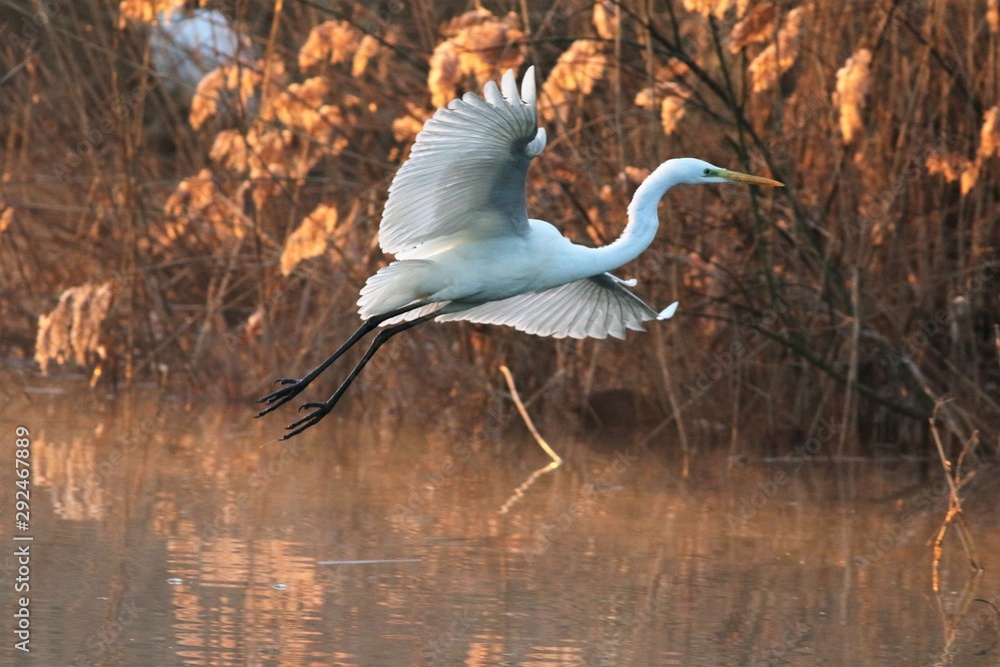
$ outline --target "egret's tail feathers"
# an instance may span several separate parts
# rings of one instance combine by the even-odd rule
[[[661,321],[663,320],[670,319],[676,312],[680,302],[673,302],[672,304],[663,310],[658,314],[656,319]]]
[[[607,273],[538,292],[532,292],[472,307],[466,310],[443,313],[436,321],[462,320],[480,323],[508,325],[527,333],[543,336],[582,338],[605,338],[609,336],[624,338],[627,330],[642,330],[644,321],[656,319],[659,313],[651,308],[624,286],[632,284]]]
[[[412,304],[420,302],[425,295],[420,292],[420,285],[427,270],[433,265],[433,261],[412,259],[396,261],[379,270],[369,278],[361,291],[358,303],[360,316],[363,320]],[[412,318],[403,317],[402,321]]]

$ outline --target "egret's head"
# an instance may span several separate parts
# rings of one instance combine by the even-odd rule
[[[682,158],[669,161],[674,164],[680,177],[679,182],[689,184],[738,183],[745,183],[758,185],[783,187],[782,183],[772,179],[736,172],[721,168],[701,160],[693,158]]]

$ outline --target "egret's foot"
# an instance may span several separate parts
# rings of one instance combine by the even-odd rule
[[[281,378],[275,380],[272,384],[278,384],[285,385],[280,389],[266,396],[259,399],[257,403],[264,403],[268,405],[265,409],[259,412],[255,417],[261,417],[274,410],[292,399],[300,393],[307,387],[310,382],[305,379],[285,378]]]
[[[286,440],[303,432],[323,419],[334,407],[336,400],[332,400],[327,402],[312,402],[306,403],[300,406],[299,410],[314,409],[304,417],[290,424],[285,429],[291,431],[278,439],[281,440]]]

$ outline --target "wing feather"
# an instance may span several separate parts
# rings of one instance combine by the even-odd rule
[[[463,311],[445,313],[436,318],[437,321],[468,321],[478,323],[507,325],[524,332],[541,336],[603,339],[609,335],[623,339],[627,330],[643,330],[642,322],[657,319],[666,319],[665,314],[672,309],[658,313],[626,288],[627,283],[609,274],[603,274],[539,292],[526,293],[499,301],[482,304]]]
[[[383,252],[396,254],[437,238],[460,234],[476,237],[527,233],[528,226],[525,195],[526,177],[531,158],[540,153],[545,144],[545,132],[538,128],[533,67],[525,73],[520,95],[512,70],[505,73],[499,88],[494,81],[484,85],[484,99],[470,92],[436,112],[418,135],[408,159],[400,168],[391,184],[379,231],[379,241]]]

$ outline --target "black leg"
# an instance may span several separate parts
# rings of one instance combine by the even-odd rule
[[[379,332],[362,358],[334,394],[326,402],[310,402],[301,406],[300,410],[312,408],[312,412],[286,427],[290,432],[281,437],[280,440],[285,440],[302,432],[322,420],[333,408],[359,374],[374,355],[378,348],[395,335],[435,317],[438,313],[433,313],[419,318],[390,327]]]
[[[258,403],[264,403],[269,406],[259,412],[255,417],[262,417],[292,399],[300,393],[328,367],[369,332],[377,328],[382,322],[415,309],[424,304],[413,304],[371,318],[363,322],[361,326],[339,349],[307,375],[301,379],[289,378],[283,378],[273,381],[286,386],[258,400]]]

